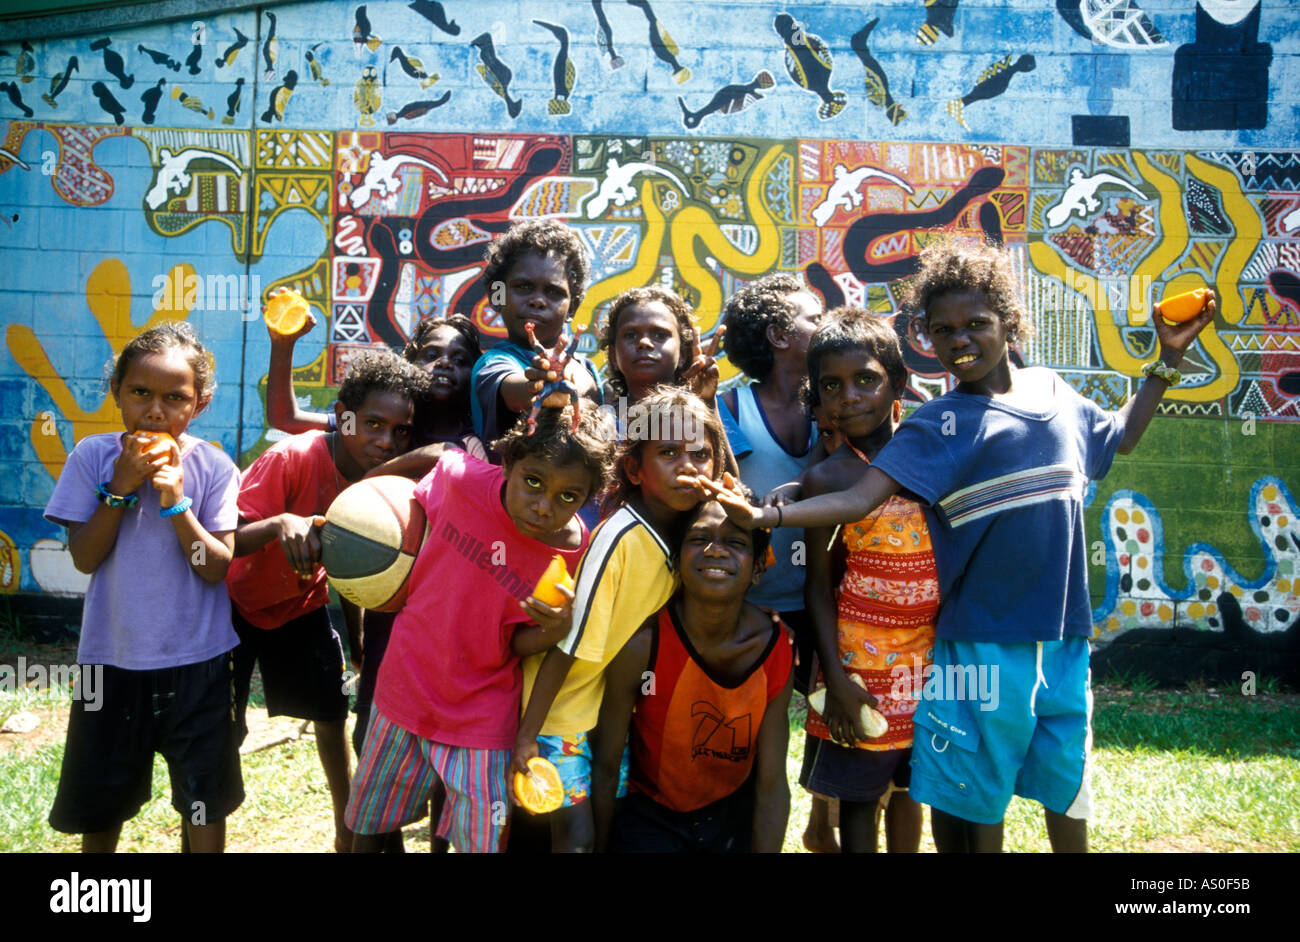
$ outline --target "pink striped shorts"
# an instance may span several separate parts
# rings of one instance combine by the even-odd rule
[[[357,834],[384,834],[421,819],[436,776],[443,781],[448,794],[435,832],[462,853],[499,852],[510,811],[507,776],[511,753],[510,749],[490,750],[445,745],[418,736],[399,727],[376,709],[370,722],[346,812],[346,825]]]

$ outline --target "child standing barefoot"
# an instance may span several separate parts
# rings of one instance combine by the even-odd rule
[[[1161,351],[1136,395],[1118,412],[1104,412],[1046,368],[1013,369],[1007,348],[1028,329],[1011,262],[1004,252],[981,243],[945,239],[926,248],[912,298],[938,359],[957,381],[955,390],[920,407],[898,430],[867,473],[853,488],[785,506],[755,511],[734,495],[722,495],[732,519],[750,525],[824,526],[858,520],[904,487],[927,504],[942,597],[933,676],[986,678],[988,690],[977,700],[929,683],[914,720],[919,729],[913,757],[912,797],[931,806],[935,841],[940,851],[1000,851],[1003,818],[1013,793],[1043,804],[1049,839],[1055,851],[1084,851],[1091,803],[1088,762],[1090,731],[1089,643],[1092,627],[1083,521],[1085,483],[1105,476],[1116,452],[1127,454],[1138,444],[1187,349],[1216,313],[1213,299],[1194,319],[1175,325],[1153,317]]]
[[[915,706],[912,684],[899,685],[893,667],[906,666],[908,678],[932,661],[935,623],[939,605],[938,581],[929,531],[920,505],[895,494],[881,509],[842,529],[809,528],[806,597],[815,632],[827,696],[823,715],[810,710],[801,784],[814,793],[838,799],[840,844],[845,853],[877,851],[877,809],[886,793],[886,847],[892,852],[916,852],[920,845],[922,813],[907,791]],[[808,356],[810,405],[823,411],[829,424],[842,436],[845,444],[805,473],[802,494],[807,497],[845,490],[860,480],[883,445],[892,438],[908,375],[894,331],[885,321],[862,310],[843,308],[830,312],[811,340]],[[885,715],[890,727],[882,736],[865,739],[858,714],[864,702]]]
[[[210,403],[213,365],[188,323],[163,323],[141,334],[125,346],[112,370],[111,391],[127,430],[122,434],[96,434],[81,440],[69,457],[45,512],[47,518],[68,528],[68,548],[78,571],[91,574],[78,652],[83,671],[103,669],[102,696],[95,702],[74,701],[59,786],[49,823],[58,831],[83,834],[83,851],[112,852],[116,847],[122,823],[135,816],[150,796],[154,751],[163,753],[171,776],[173,808],[182,816],[182,851],[220,852],[224,847],[226,817],[244,800],[236,726],[232,714],[231,653],[238,640],[230,624],[230,605],[223,581],[232,556],[239,476],[236,466],[218,448],[185,433],[190,422]]]

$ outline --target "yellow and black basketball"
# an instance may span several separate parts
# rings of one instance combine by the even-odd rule
[[[394,612],[400,609],[406,600],[409,576],[415,559],[429,529],[424,511],[414,496],[415,482],[400,476],[379,476],[360,481],[343,490],[328,509],[321,535],[322,563],[331,582],[342,596],[361,607],[377,611]]]

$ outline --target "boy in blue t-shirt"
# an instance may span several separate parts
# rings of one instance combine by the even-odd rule
[[[700,483],[723,500],[734,520],[749,526],[826,526],[859,520],[901,489],[915,495],[927,509],[942,593],[933,670],[925,675],[913,755],[912,796],[931,807],[935,843],[941,852],[999,851],[1002,843],[1002,820],[1013,793],[1044,804],[1049,839],[1054,851],[1084,851],[1091,800],[1087,760],[1091,742],[1088,638],[1092,631],[1083,522],[1083,496],[1087,481],[1104,477],[1116,452],[1127,454],[1137,445],[1167,387],[1180,381],[1175,366],[1217,310],[1211,298],[1197,317],[1176,325],[1154,316],[1160,358],[1143,370],[1148,379],[1122,409],[1110,414],[1081,396],[1049,369],[1013,369],[1007,348],[1027,333],[1027,319],[1007,253],[982,243],[951,239],[934,243],[923,253],[911,300],[939,360],[957,381],[953,391],[923,405],[901,425],[865,476],[851,489],[780,507],[756,508],[713,485]]]

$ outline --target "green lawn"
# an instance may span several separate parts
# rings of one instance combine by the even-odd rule
[[[1102,685],[1095,688],[1094,786],[1096,811],[1089,842],[1096,851],[1300,851],[1300,695],[1280,694],[1249,696],[1197,686],[1187,690],[1151,691],[1139,682],[1126,687]],[[300,724],[281,718],[267,720],[263,710],[250,708],[251,741],[276,744],[243,757],[247,801],[228,822],[228,848],[235,851],[329,851],[332,845],[329,799],[311,735],[295,738]],[[58,780],[69,701],[68,692],[0,691],[0,723],[19,710],[37,713],[42,725],[26,735],[0,734],[0,851],[71,851],[79,848],[79,837],[54,833],[45,822]],[[138,816],[123,827],[121,851],[173,851],[179,848],[179,817],[171,808],[165,763],[155,761],[153,799]],[[1039,806],[1015,798],[1006,818],[1006,848],[1015,851],[1046,851],[1048,847]],[[794,715],[789,762],[792,808],[785,850],[799,853],[810,800],[797,783],[803,748],[802,719]],[[427,825],[409,827],[408,846],[427,848]],[[14,649],[0,650],[0,663],[14,661]],[[927,829],[923,850],[934,850]],[[29,661],[39,649],[27,648]]]

